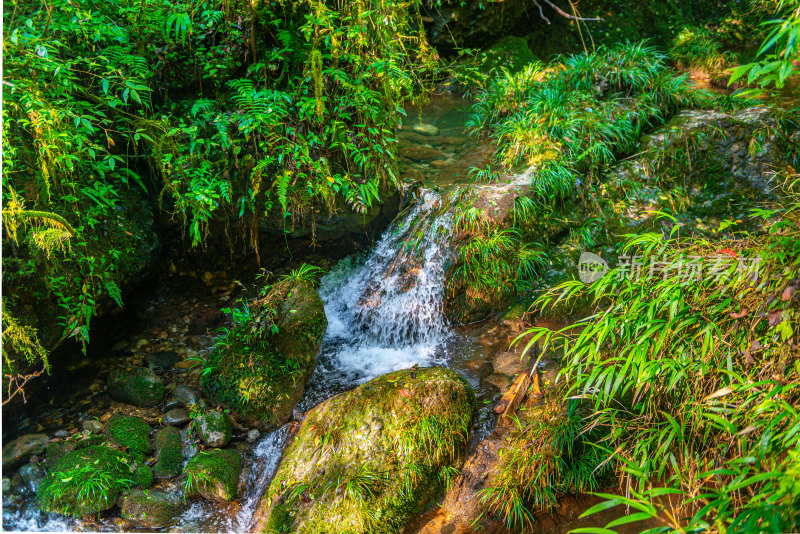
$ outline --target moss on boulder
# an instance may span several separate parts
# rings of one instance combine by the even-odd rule
[[[172,426],[168,426],[161,429],[157,432],[155,437],[156,463],[154,467],[155,475],[161,478],[170,478],[180,473],[183,460],[181,436],[179,430]]]
[[[305,385],[313,370],[327,323],[323,303],[313,286],[305,281],[287,279],[276,284],[265,297],[247,305],[252,311],[245,323],[234,326],[228,334],[227,343],[213,356],[217,363],[217,371],[204,376],[202,386],[209,397],[229,407],[250,424],[264,428],[276,426],[286,422],[302,396]],[[251,332],[253,328],[261,330],[253,343],[244,343],[239,332]],[[276,333],[269,326],[269,322],[278,328]]]
[[[204,443],[211,447],[224,447],[231,440],[233,428],[233,424],[231,419],[226,413],[216,411],[204,414],[196,418],[194,423],[197,433]]]
[[[115,415],[108,422],[106,428],[106,437],[109,443],[126,449],[133,457],[142,458],[152,450],[149,440],[150,427],[144,420],[138,417],[126,415]]]
[[[122,517],[136,527],[150,530],[162,528],[174,522],[184,507],[183,502],[174,496],[161,491],[131,490],[123,496],[120,508]]]
[[[488,74],[496,73],[504,69],[513,73],[518,71],[531,62],[539,60],[531,50],[527,42],[524,38],[511,36],[506,36],[477,56],[480,70]]]
[[[456,372],[440,368],[423,368],[390,373],[323,402],[308,413],[288,448],[273,480],[261,500],[256,516],[257,530],[280,529],[310,533],[329,532],[333,524],[338,532],[364,532],[379,533],[400,532],[410,518],[417,514],[434,498],[442,483],[454,474],[454,465],[466,445],[475,404],[473,391]]]
[[[161,379],[151,370],[143,367],[131,366],[117,366],[112,369],[107,380],[108,394],[116,401],[143,407],[155,406],[163,401],[165,393],[165,388]]]
[[[54,467],[46,477],[37,491],[38,504],[42,511],[79,516],[97,513],[109,509],[115,505],[121,493],[136,484],[137,462],[130,456],[120,451],[103,446],[96,446],[70,452],[57,461]]]
[[[184,469],[186,477],[185,493],[187,497],[198,494],[207,500],[218,501],[230,501],[237,498],[241,466],[241,458],[236,451],[215,449],[210,451],[203,451],[189,461]]]

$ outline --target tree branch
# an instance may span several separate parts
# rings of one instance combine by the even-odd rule
[[[597,18],[581,17],[570,14],[564,11],[555,4],[550,0],[542,0],[553,9],[560,15],[566,18],[579,21],[603,21],[603,19],[598,17]],[[539,8],[540,16],[550,25],[550,20],[543,14],[542,7],[537,0],[533,0],[535,5]]]

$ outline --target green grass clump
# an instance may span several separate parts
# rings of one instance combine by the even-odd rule
[[[114,506],[121,492],[143,481],[136,476],[137,470],[136,461],[128,455],[116,450],[101,445],[74,451],[58,460],[37,491],[37,498],[40,509],[49,512],[80,516],[101,512]]]
[[[703,28],[687,27],[682,30],[675,38],[669,51],[669,57],[680,68],[701,70],[714,77],[720,77],[733,61],[729,53],[722,52],[720,43],[716,41],[711,32]]]

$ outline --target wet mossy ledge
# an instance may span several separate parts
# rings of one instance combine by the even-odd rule
[[[262,428],[274,427],[288,421],[295,406],[301,398],[307,381],[313,371],[327,325],[323,304],[311,281],[288,277],[274,285],[261,297],[233,311],[233,323],[216,347],[205,368],[202,382],[203,390],[209,397],[235,411],[239,418]]]
[[[355,389],[338,395],[320,404],[309,412],[286,450],[275,476],[260,502],[255,522],[257,532],[328,533],[334,524],[337,532],[395,533],[401,531],[410,519],[417,515],[458,472],[456,465],[466,447],[475,406],[474,394],[467,382],[456,372],[442,368],[419,368],[400,371],[381,376]]]

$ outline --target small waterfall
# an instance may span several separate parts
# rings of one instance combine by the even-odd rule
[[[443,312],[446,266],[450,256],[451,217],[442,209],[444,200],[437,192],[424,191],[415,205],[386,231],[372,252],[365,259],[341,262],[322,279],[320,290],[329,324],[324,341],[319,363],[300,408],[306,411],[322,400],[385,373],[418,365],[444,364],[442,347],[450,334]]]

